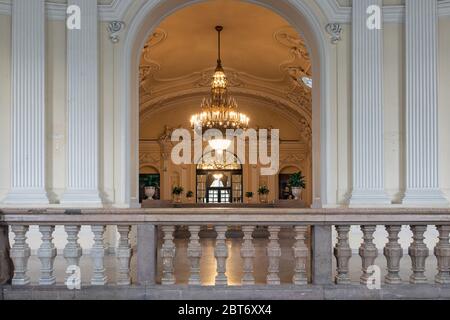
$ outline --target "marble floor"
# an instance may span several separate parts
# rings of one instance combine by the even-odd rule
[[[240,256],[241,239],[228,239],[227,243],[229,251],[229,257],[227,263],[227,273],[230,285],[239,285],[242,274],[242,260]],[[203,255],[201,261],[201,279],[203,285],[213,285],[214,281],[216,264],[214,256],[214,244],[215,240],[206,238],[201,240]],[[187,249],[188,241],[185,239],[176,239],[175,242],[177,249],[175,260],[175,275],[177,280],[177,284],[187,284],[189,276],[189,262],[187,258]],[[294,266],[292,247],[295,241],[292,238],[280,239],[282,254],[280,262],[280,276],[282,283],[287,284],[291,283]],[[266,272],[268,264],[266,250],[268,239],[254,239],[256,254],[254,265],[256,284],[265,284]],[[81,259],[82,282],[88,284],[92,275],[92,263],[89,255],[84,255]],[[350,274],[352,281],[359,282],[361,266],[361,259],[356,252],[350,260]],[[111,255],[105,257],[106,272],[110,282],[114,283],[116,276],[116,258]],[[58,255],[55,261],[55,271],[58,283],[63,283],[65,274],[66,263],[62,255]],[[39,275],[40,261],[34,254],[29,261],[29,275],[32,279],[32,283],[37,283]],[[426,262],[426,274],[431,284],[437,272],[437,265],[435,256],[431,253]],[[408,280],[411,273],[411,260],[406,253],[401,261],[401,270],[400,274],[404,282]],[[386,258],[380,253],[375,263],[381,268],[383,279],[386,272]],[[132,276],[132,280],[136,281],[136,257],[134,254],[131,262]],[[160,283],[161,273],[161,259],[158,258],[158,273],[157,282]],[[333,270],[335,270],[335,259],[333,259]]]

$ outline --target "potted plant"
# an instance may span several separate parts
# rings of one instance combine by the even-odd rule
[[[246,191],[245,196],[247,199],[247,203],[250,203],[254,195],[253,192],[247,192]]]
[[[289,180],[289,185],[291,186],[293,197],[294,195],[296,201],[300,199],[302,189],[305,189],[306,187],[305,177],[302,174],[302,172],[299,172],[292,174]]]
[[[149,182],[149,186],[146,186],[145,189],[145,194],[148,200],[154,200],[153,198],[156,193],[157,188],[159,188],[159,184],[157,180],[154,177],[150,177]]]
[[[261,204],[262,203],[267,203],[268,193],[269,195],[270,191],[267,186],[263,185],[258,188],[258,192]]]
[[[174,188],[173,186],[172,194],[174,198],[174,202],[176,203],[180,203],[181,201],[181,196],[184,191],[184,188],[180,186],[175,186]]]
[[[190,202],[194,196],[194,192],[192,191],[188,191],[186,194],[186,197]]]

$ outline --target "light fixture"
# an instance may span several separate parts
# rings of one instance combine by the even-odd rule
[[[209,98],[204,98],[201,107],[201,112],[191,117],[191,126],[196,130],[200,129],[203,131],[210,129],[219,129],[224,135],[227,129],[247,129],[250,119],[244,114],[237,111],[238,107],[236,100],[228,95],[228,91],[227,87],[228,83],[226,75],[222,66],[221,55],[221,38],[222,26],[215,26],[218,33],[218,55],[217,66],[213,75],[211,85],[211,94]],[[229,148],[231,141],[226,139],[214,139],[209,140],[209,145],[215,150],[221,152]]]
[[[306,86],[311,89],[313,86],[313,81],[310,77],[304,76],[301,79],[301,80],[305,86],[306,84]]]
[[[227,150],[230,146],[231,144],[231,140],[225,139],[212,139],[210,140],[209,141],[209,145],[216,151],[220,153],[224,152],[223,151],[223,150]]]

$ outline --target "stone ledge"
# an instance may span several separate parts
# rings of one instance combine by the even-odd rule
[[[446,300],[450,299],[450,285],[445,286],[429,285],[408,285],[392,286],[384,285],[381,290],[369,290],[361,286],[356,285],[336,286],[338,285],[297,287],[288,285],[270,287],[270,286],[256,286],[248,287],[208,287],[186,286],[125,286],[85,287],[80,290],[71,291],[62,286],[51,287],[33,286],[23,288],[7,286],[0,287],[0,300],[7,300],[140,300],[388,300],[421,299]]]

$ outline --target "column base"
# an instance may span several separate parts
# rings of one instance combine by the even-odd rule
[[[378,206],[387,206],[391,205],[391,201],[387,195],[383,190],[357,190],[352,192],[352,194],[349,200],[349,206],[352,207],[365,206],[369,205]]]
[[[13,189],[8,193],[6,197],[3,201],[4,204],[11,205],[48,205],[49,201],[47,193],[44,189],[27,189],[15,190]]]
[[[71,206],[92,207],[102,207],[103,204],[98,191],[96,190],[68,190],[62,197],[60,203],[63,206]]]
[[[406,206],[412,206],[433,207],[448,207],[449,202],[443,194],[439,189],[422,189],[420,190],[407,190],[403,199],[402,204]]]

